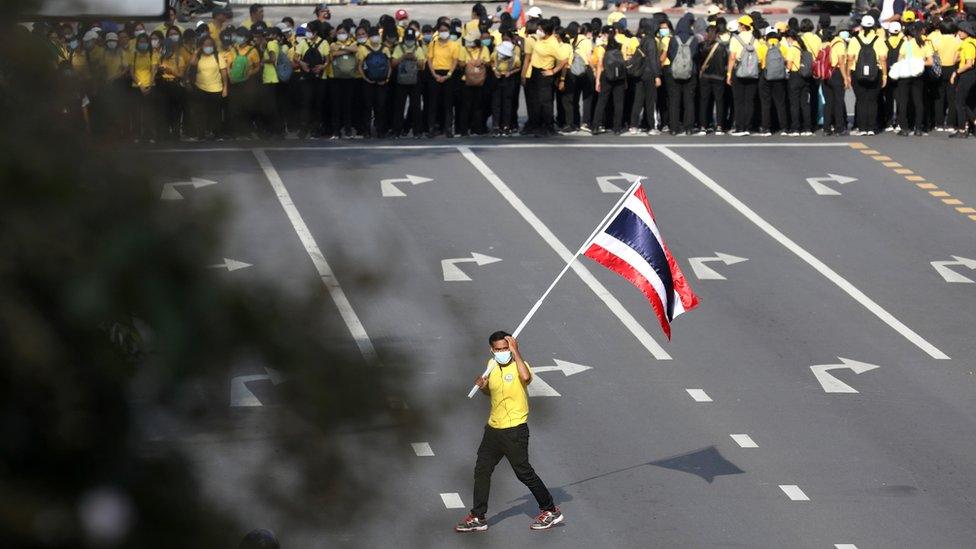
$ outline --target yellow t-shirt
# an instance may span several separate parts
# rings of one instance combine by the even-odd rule
[[[574,51],[575,53],[580,55],[588,63],[592,55],[593,47],[593,42],[591,39],[584,37],[578,37]]]
[[[436,71],[441,70],[453,71],[459,57],[461,48],[459,42],[450,40],[443,42],[438,39],[434,39],[430,44],[427,51],[430,64],[432,69]]]
[[[227,70],[226,56],[221,54],[215,55],[205,55],[201,54],[197,67],[195,84],[197,88],[205,92],[214,93],[223,91],[223,82],[221,71]]]
[[[788,45],[783,48],[784,58],[788,72],[797,72],[800,66],[802,53],[801,47],[798,45]]]
[[[347,40],[334,42],[330,45],[324,39],[318,48],[321,52],[323,47],[330,48],[329,51],[331,61],[323,72],[328,74],[329,77],[334,77],[336,73],[335,68],[336,62],[340,57],[345,59],[345,56],[352,55],[358,56],[359,48],[354,38],[348,38]],[[297,47],[297,55],[300,60],[311,45],[309,41],[305,40],[300,43]],[[351,54],[340,50],[346,50],[351,47],[356,47],[356,54]],[[354,78],[359,78],[358,71],[355,72]]]
[[[414,53],[416,60],[417,66],[419,70],[426,70],[427,52],[423,45],[418,41],[413,50],[410,49],[403,43],[398,44],[393,50],[392,59],[399,60],[402,58],[405,53],[410,52]]]
[[[245,56],[248,64],[247,77],[248,80],[261,71],[261,56],[256,46],[250,45],[246,45],[243,50],[236,46],[230,50],[231,55],[228,67],[232,66],[234,60],[238,55]]]
[[[729,51],[730,55],[735,55],[737,59],[740,57],[745,44],[745,46],[752,44],[758,49],[754,35],[750,33],[740,33],[740,34],[732,36],[729,42]]]
[[[662,67],[666,67],[670,65],[671,61],[667,55],[667,53],[671,39],[671,35],[665,37],[661,37],[657,40],[658,46],[658,50],[659,54],[663,56],[663,60],[661,64]]]
[[[465,23],[464,27],[464,31],[463,35],[466,35],[470,33],[475,32],[481,35],[480,26],[480,20],[473,19]]]
[[[126,55],[122,50],[117,48],[113,51],[106,50],[102,58],[104,74],[104,78],[108,81],[113,81],[125,75],[128,70]]]
[[[529,56],[533,54],[534,48],[536,41],[535,35],[529,36],[525,36],[523,31],[524,47],[524,56]],[[527,69],[526,76],[531,78],[532,74],[532,68],[531,64]],[[524,31],[524,27],[520,30]]]
[[[129,65],[133,68],[133,87],[149,87],[153,85],[154,73],[158,65],[158,57],[150,52],[145,53],[135,52]]]
[[[959,63],[962,64],[966,62],[971,62],[976,61],[976,38],[968,37],[961,42],[959,53]]]
[[[159,63],[160,69],[159,75],[163,80],[172,82],[180,80],[183,76],[186,65],[182,57],[179,52],[174,52],[172,55],[162,58]]]
[[[887,58],[888,49],[883,38],[877,36],[873,33],[868,33],[860,38],[864,42],[865,46],[869,44],[874,40],[873,48],[875,52],[879,67],[882,67]],[[856,68],[857,58],[860,52],[861,46],[857,36],[853,36],[849,41],[847,45],[847,51],[849,68],[853,71]]]
[[[598,69],[597,68],[602,66],[602,62],[605,54],[606,49],[605,45],[599,44],[601,45],[594,45],[591,56],[589,60],[591,68],[593,68],[594,72]]]
[[[564,60],[571,63],[574,51],[571,43],[559,43],[558,53],[557,51],[560,60]]]
[[[787,58],[789,48],[779,40],[768,42],[765,40],[759,40],[756,44],[757,56],[759,61],[760,69],[765,69],[767,56],[770,49],[778,47],[785,61],[789,58]]]
[[[490,391],[491,407],[488,423],[490,427],[501,429],[514,427],[527,422],[528,412],[528,397],[526,385],[521,381],[514,358],[509,364],[499,367],[492,358],[489,362],[493,367],[488,377],[487,387]],[[525,366],[531,371],[528,362]]]
[[[550,36],[544,39],[535,41],[532,47],[531,67],[542,70],[551,70],[558,64],[559,58],[559,49],[560,43],[554,36]]]
[[[832,40],[829,45],[830,47],[830,63],[833,68],[838,68],[844,63],[847,55],[846,43],[842,38],[838,37]]]
[[[932,56],[933,52],[932,42],[924,41],[922,46],[919,46],[915,40],[910,39],[903,41],[898,50],[898,60],[903,60],[910,56],[913,58],[923,60]]]
[[[458,61],[463,64],[464,64],[470,61],[477,61],[488,62],[490,59],[490,55],[488,49],[482,46],[478,46],[474,48],[463,47],[459,50]]]
[[[512,57],[506,58],[500,58],[498,55],[497,48],[491,53],[491,62],[494,69],[500,73],[504,73],[512,71],[518,71],[521,67],[521,52],[519,47],[515,46],[513,49],[513,53]]]
[[[276,69],[277,57],[281,49],[276,40],[270,40],[267,44],[262,61],[262,83],[267,84],[274,84],[279,82]]]
[[[814,58],[818,55],[822,46],[822,39],[813,32],[808,32],[800,34],[800,39],[802,40],[808,51],[810,51]]]
[[[941,62],[943,66],[949,66],[956,65],[958,62],[961,41],[955,34],[949,35],[940,35],[932,41],[935,47],[935,51],[939,54]]]

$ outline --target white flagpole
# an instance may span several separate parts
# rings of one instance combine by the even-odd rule
[[[640,184],[643,177],[638,177],[598,225],[591,234],[581,245],[575,253],[541,296],[535,303],[516,328],[511,337],[517,338],[524,328],[540,307],[543,302],[559,281],[569,269],[573,263],[585,250],[589,245],[595,236],[604,229],[606,225],[619,210],[623,203],[635,190]],[[472,398],[478,391],[478,386],[474,385],[468,394],[468,398]],[[490,373],[492,368],[488,366],[481,377],[487,377]]]

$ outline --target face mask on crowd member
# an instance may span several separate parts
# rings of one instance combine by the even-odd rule
[[[667,26],[663,26],[659,28],[658,33],[661,38],[670,36],[670,30]]]
[[[153,37],[150,41],[151,46],[153,49],[157,49],[161,46],[161,42],[157,37]]]
[[[445,41],[449,39],[450,37],[450,33],[447,29],[443,28],[439,31],[438,36],[440,40]]]
[[[141,34],[139,39],[137,39],[136,45],[136,49],[140,52],[148,52],[150,48],[150,42],[142,37],[146,36]]]
[[[370,32],[368,39],[371,44],[376,45],[380,44],[382,38],[379,34],[378,30],[374,30]]]
[[[110,51],[116,51],[118,47],[118,42],[117,38],[115,39],[110,39],[106,41],[106,48]]]
[[[358,44],[365,44],[368,38],[367,33],[365,29],[359,28],[356,34],[356,40]]]
[[[340,42],[344,42],[348,40],[349,36],[348,32],[344,30],[340,30],[336,35],[336,39]]]

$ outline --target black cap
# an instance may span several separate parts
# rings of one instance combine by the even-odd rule
[[[414,28],[410,28],[408,27],[405,32],[403,37],[404,41],[413,40],[415,41],[417,38],[416,30]]]
[[[957,27],[958,31],[962,31],[971,37],[976,35],[976,32],[974,32],[974,25],[969,21],[963,21],[958,23]]]

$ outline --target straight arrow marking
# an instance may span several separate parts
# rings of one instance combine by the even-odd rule
[[[227,258],[223,258],[223,263],[216,264],[207,266],[207,268],[214,269],[225,269],[230,272],[245,268],[252,266],[252,264],[247,263]]]

